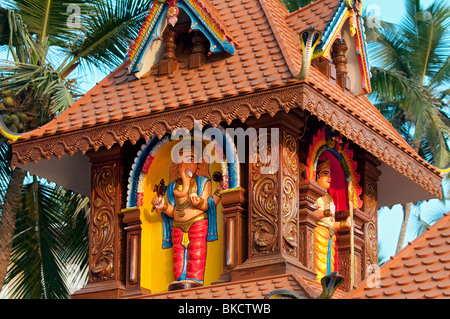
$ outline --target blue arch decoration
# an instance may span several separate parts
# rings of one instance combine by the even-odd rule
[[[145,166],[150,156],[156,155],[160,148],[170,141],[170,135],[166,134],[163,138],[159,139],[156,136],[150,139],[147,143],[143,145],[141,149],[138,153],[133,164],[128,181],[127,208],[143,205],[139,198],[140,194],[139,189],[141,180],[148,174],[149,167]],[[233,140],[228,136],[224,128],[218,126],[214,132],[216,133],[221,132],[220,136],[213,136],[216,138],[221,138],[222,143],[217,144],[223,146],[222,154],[232,155],[231,160],[226,162],[226,173],[228,177],[228,188],[235,188],[240,186],[240,174],[239,161]],[[202,133],[211,128],[211,125],[205,125],[203,128]]]

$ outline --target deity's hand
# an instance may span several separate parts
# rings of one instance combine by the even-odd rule
[[[156,209],[161,210],[164,206],[164,197],[162,196],[155,196],[152,201],[152,203],[155,207]]]
[[[347,228],[351,228],[352,224],[352,221],[350,217],[351,216],[347,217],[346,221],[344,222],[346,222],[346,226]]]
[[[193,206],[197,206],[199,205],[201,200],[199,196],[197,194],[193,193],[189,195],[191,202]]]

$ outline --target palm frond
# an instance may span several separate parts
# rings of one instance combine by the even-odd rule
[[[382,28],[377,35],[377,41],[373,43],[369,46],[369,54],[374,65],[387,70],[393,70],[404,73],[408,77],[412,77],[413,75],[407,63],[407,57],[409,53],[405,44],[405,38],[399,35],[400,32],[397,26]]]
[[[11,6],[15,7],[17,11],[22,17],[30,32],[36,36],[40,42],[44,42],[48,40],[51,43],[55,41],[70,41],[74,36],[74,30],[68,22],[71,18],[72,11],[71,8],[75,6],[80,8],[85,5],[87,1],[83,0],[72,0],[68,2],[64,0],[35,0],[31,1],[27,0],[8,0]]]
[[[428,92],[415,81],[402,72],[395,70],[389,70],[377,67],[372,67],[372,74],[371,83],[373,87],[374,95],[382,101],[391,101],[397,103],[407,111],[409,110],[411,114],[417,114],[421,108],[417,109],[416,108],[421,106],[419,104],[430,102]]]
[[[416,32],[409,40],[408,44],[410,55],[408,60],[411,68],[417,76],[420,83],[424,84],[437,72],[448,57],[450,52],[448,46],[449,36],[448,25],[449,27],[450,9],[443,1],[435,1],[429,8],[416,12],[416,19],[415,23],[417,26]]]
[[[60,298],[68,298],[70,293],[68,284],[70,283],[67,268],[72,261],[79,262],[81,267],[87,267],[87,256],[86,243],[82,249],[72,249],[76,245],[70,240],[76,236],[87,238],[87,224],[84,213],[75,215],[78,204],[83,198],[54,185],[41,182],[34,176],[33,181],[24,186],[22,193],[22,203],[19,209],[10,267],[5,281],[8,285],[8,297],[13,298],[43,298],[47,299]],[[79,217],[75,229],[71,220],[75,216]]]
[[[112,0],[102,1],[98,0],[91,2],[90,13],[83,16],[83,28],[84,36],[78,38],[74,44],[70,49],[71,58],[67,64],[60,69],[60,74],[64,74],[73,64],[81,61],[102,69],[114,67],[122,62],[127,51],[128,47],[127,39],[134,39],[139,31],[151,5],[152,0]]]
[[[28,103],[23,103],[27,105],[31,103],[39,105],[38,109],[41,109],[44,117],[54,114],[67,108],[73,103],[73,98],[57,72],[49,64],[37,65],[25,63],[5,61],[0,61],[0,73],[4,74],[0,81],[0,90],[12,90],[17,95],[23,92],[27,92],[26,96]]]

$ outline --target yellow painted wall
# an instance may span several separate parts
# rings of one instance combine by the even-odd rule
[[[173,274],[172,249],[162,249],[162,242],[163,230],[161,216],[155,211],[151,212],[152,207],[151,202],[155,194],[153,190],[154,185],[159,183],[163,177],[167,186],[169,182],[168,166],[171,164],[171,150],[176,141],[168,143],[161,148],[156,155],[145,179],[143,205],[141,209],[142,232],[141,255],[141,287],[150,289],[152,293],[164,292],[168,290],[170,283],[175,280]],[[223,269],[223,228],[222,207],[220,202],[217,207],[217,224],[219,239],[213,242],[208,242],[207,255],[207,259],[205,271],[204,284],[209,285],[213,282],[217,281]],[[212,177],[213,172],[221,170],[220,164],[212,163],[210,166],[210,173]],[[216,183],[212,181],[212,192],[216,191]]]

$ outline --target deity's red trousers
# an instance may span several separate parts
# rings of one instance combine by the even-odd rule
[[[206,241],[208,226],[208,222],[207,218],[202,220],[198,221],[191,225],[188,231],[189,242],[187,248],[182,245],[183,237],[183,230],[174,226],[172,229],[173,253],[173,267],[175,280],[194,280],[203,282],[206,259],[207,241]]]

